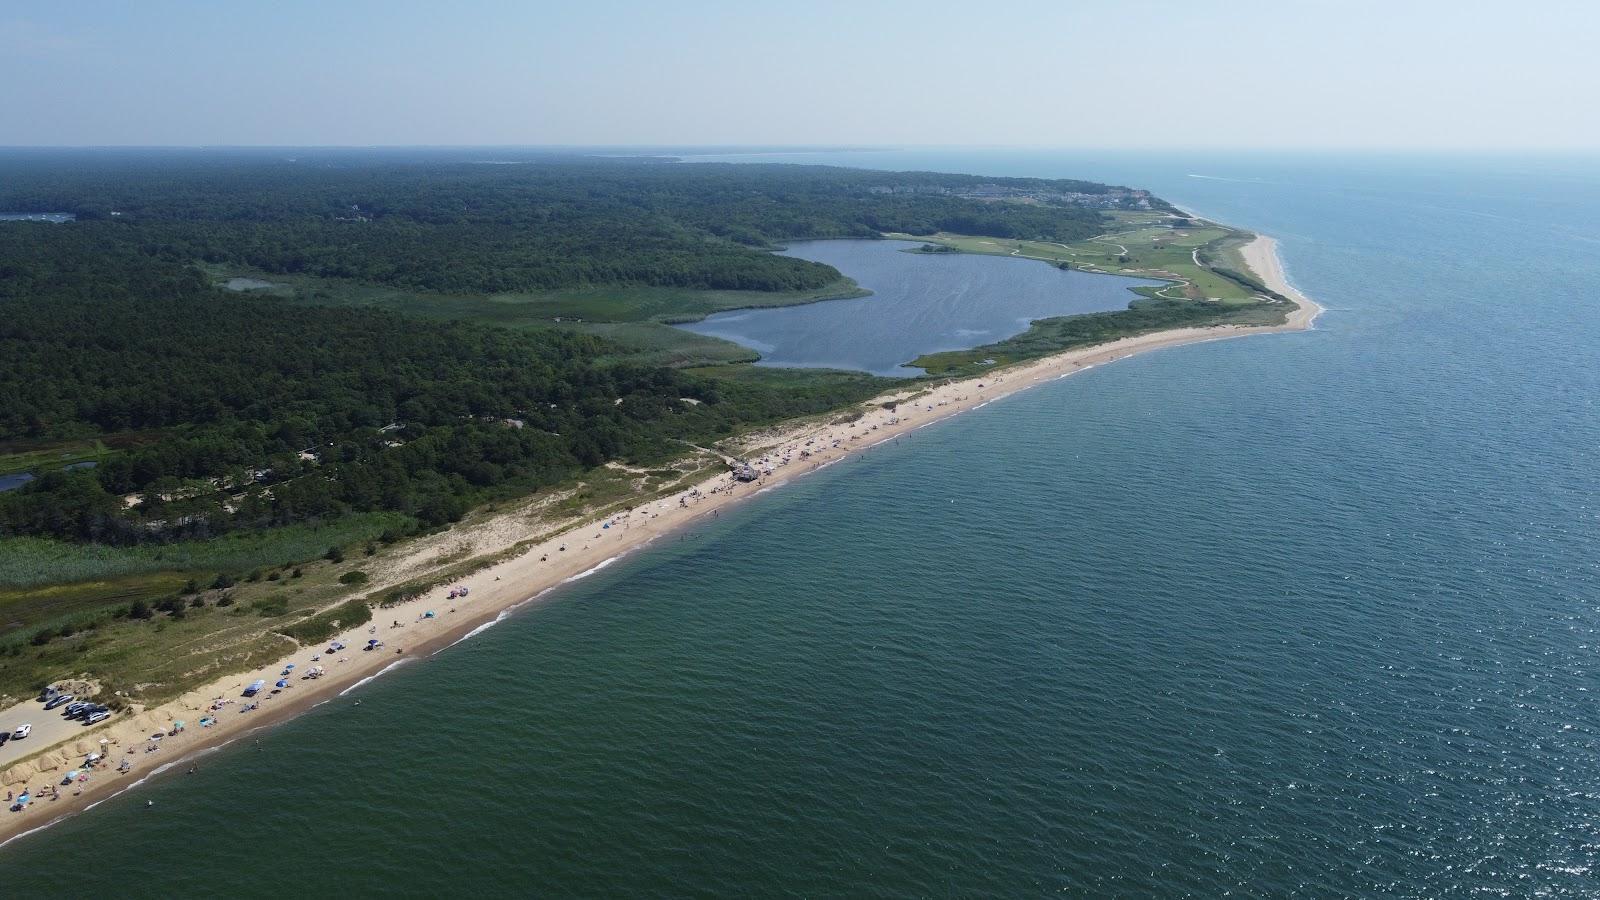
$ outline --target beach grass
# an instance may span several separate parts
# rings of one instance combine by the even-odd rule
[[[372,563],[352,547],[351,558],[337,563],[320,558],[328,544],[310,544],[318,548],[310,561],[254,568],[251,575],[217,588],[206,572],[160,571],[50,587],[0,592],[0,618],[12,623],[16,614],[40,616],[24,627],[9,627],[0,632],[0,706],[68,673],[89,673],[107,692],[116,691],[144,703],[158,703],[220,674],[259,665],[293,648],[296,636],[311,639],[332,620],[351,617],[331,611],[363,589],[341,578]],[[130,614],[133,601],[143,601],[151,611],[147,619]],[[331,539],[333,532],[315,532],[315,540]],[[182,612],[155,609],[162,601]],[[195,557],[209,561],[243,557]]]
[[[377,538],[386,531],[408,532],[416,525],[410,517],[397,513],[364,513],[345,516],[331,522],[298,524],[266,530],[243,532],[205,540],[118,547],[96,544],[81,544],[34,537],[0,537],[0,590],[34,588],[45,585],[101,582],[134,575],[176,571],[241,573],[257,567],[288,564],[314,558],[329,548]],[[0,620],[4,620],[6,610],[0,605]]]

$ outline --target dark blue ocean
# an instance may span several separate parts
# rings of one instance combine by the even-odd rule
[[[399,670],[286,726],[207,758],[196,775],[160,779],[69,823],[0,850],[4,889],[15,896],[363,895],[849,897],[1197,896],[1591,897],[1600,892],[1600,297],[1600,160],[1082,154],[932,151],[761,158],[1092,179],[1146,187],[1194,212],[1280,237],[1290,278],[1329,308],[1313,333],[1263,336],[1151,353],[1023,393],[773,491],[690,536],[632,556],[442,655]]]

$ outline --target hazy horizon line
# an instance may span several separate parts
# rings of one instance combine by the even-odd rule
[[[833,152],[880,152],[936,150],[1161,153],[1303,153],[1493,155],[1525,154],[1544,155],[1600,155],[1600,146],[1486,146],[1482,147],[1404,146],[1238,146],[1210,145],[1188,146],[1009,144],[818,143],[813,144],[763,143],[488,143],[258,144],[230,143],[168,144],[0,144],[0,151],[33,150],[409,150],[683,150],[775,154]]]

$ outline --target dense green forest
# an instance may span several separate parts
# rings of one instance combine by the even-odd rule
[[[426,526],[452,521],[483,499],[540,489],[612,460],[655,462],[749,425],[833,408],[869,396],[884,384],[868,376],[797,372],[785,378],[741,379],[639,364],[600,334],[550,328],[510,329],[464,321],[420,320],[378,309],[325,305],[220,291],[196,267],[208,263],[464,295],[561,287],[798,291],[834,284],[841,275],[827,266],[764,252],[784,238],[946,232],[1068,241],[1098,233],[1108,206],[1142,201],[1133,192],[1087,183],[789,166],[737,166],[528,154],[493,165],[459,156],[343,153],[8,151],[0,154],[0,211],[73,212],[71,223],[0,222],[0,451],[13,452],[114,437],[116,448],[87,468],[57,468],[0,497],[0,533],[122,545],[199,538],[371,512],[401,513]]]
[[[1108,195],[1114,188],[1085,182],[881,172],[813,166],[681,164],[658,160],[604,160],[537,155],[500,166],[445,158],[397,162],[338,156],[311,160],[259,159],[226,155],[180,164],[165,157],[114,157],[89,164],[80,156],[1,156],[0,210],[52,210],[77,214],[76,227],[108,245],[125,243],[166,259],[247,266],[274,273],[320,275],[433,291],[487,293],[598,285],[641,285],[706,289],[778,291],[815,289],[840,278],[828,265],[759,252],[780,240],[804,237],[873,237],[887,231],[923,234],[940,231],[1073,242],[1098,232],[1105,218],[1093,207],[1064,203],[989,202],[960,195],[988,185],[1052,195]]]
[[[10,446],[111,433],[137,433],[142,439],[92,468],[50,471],[20,489],[0,493],[0,534],[32,534],[116,544],[212,536],[232,530],[328,519],[351,511],[400,510],[429,525],[452,520],[484,497],[548,486],[613,458],[647,462],[680,454],[679,440],[709,440],[743,425],[828,409],[878,390],[875,378],[799,378],[770,391],[666,368],[594,363],[614,349],[595,336],[552,330],[518,331],[460,322],[427,323],[376,310],[314,307],[217,291],[195,270],[125,248],[100,246],[88,230],[31,223],[0,229],[0,436]]]

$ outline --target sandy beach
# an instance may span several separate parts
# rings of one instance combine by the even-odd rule
[[[1199,342],[1309,329],[1321,309],[1286,281],[1273,239],[1259,236],[1242,250],[1246,262],[1268,286],[1299,304],[1281,326],[1247,328],[1226,326],[1165,331],[1067,352],[974,378],[937,385],[918,384],[862,405],[863,416],[849,424],[805,424],[769,430],[743,439],[741,450],[760,478],[743,484],[724,472],[678,493],[543,539],[518,555],[402,604],[374,609],[372,623],[336,636],[346,648],[328,654],[330,643],[302,649],[256,671],[221,677],[160,707],[117,717],[99,727],[78,729],[77,736],[43,754],[13,764],[0,773],[0,792],[15,798],[28,787],[33,801],[24,811],[0,813],[0,844],[87,808],[167,768],[183,771],[197,753],[236,740],[324,702],[355,703],[360,693],[344,696],[392,666],[416,663],[488,627],[517,607],[534,601],[667,534],[716,515],[720,509],[867,448],[1030,387],[1141,353]],[[86,755],[104,750],[105,756],[86,781],[61,784],[68,772],[81,768]],[[32,700],[23,705],[35,722],[59,717]],[[242,691],[255,680],[265,680],[268,690],[246,699]],[[326,674],[311,680],[303,675],[320,666]],[[280,677],[290,686],[269,694]],[[506,548],[527,535],[507,535]],[[463,587],[470,589],[465,597],[449,595]],[[362,649],[374,640],[382,642],[376,649]]]

